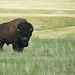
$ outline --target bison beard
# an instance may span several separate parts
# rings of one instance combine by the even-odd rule
[[[0,24],[0,49],[2,52],[2,49],[5,42],[7,45],[12,44],[14,51],[20,52],[23,51],[24,47],[27,47],[28,45],[28,43],[33,31],[33,26],[24,19],[20,18],[16,19],[6,23]]]

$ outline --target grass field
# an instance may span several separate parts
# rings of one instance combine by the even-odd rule
[[[6,43],[3,48],[4,49],[2,53],[0,51],[0,75],[75,75],[75,0],[40,0],[36,1],[32,0],[1,0],[0,3],[0,23],[7,22],[12,20],[16,18],[24,18],[28,20],[34,27],[34,31],[29,43],[29,46],[26,48],[23,49],[25,50],[21,53],[14,52],[12,48],[12,45],[7,46]]]
[[[71,39],[73,38],[66,37],[68,38],[58,39],[46,39],[32,38],[31,42],[30,40],[30,45],[27,49],[26,47],[23,53],[16,53],[12,51],[11,46],[8,48],[7,49],[5,44],[4,50],[0,55],[0,75],[74,75],[75,73],[75,50],[74,52],[75,48],[75,40]]]

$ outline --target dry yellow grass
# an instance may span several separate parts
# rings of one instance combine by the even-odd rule
[[[75,26],[70,27],[61,28],[50,30],[38,31],[34,31],[33,36],[34,37],[38,37],[42,39],[46,39],[47,37],[47,39],[56,38],[63,38],[67,36],[75,35]]]

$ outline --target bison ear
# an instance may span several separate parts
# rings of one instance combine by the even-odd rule
[[[20,32],[20,29],[17,28],[17,31]]]

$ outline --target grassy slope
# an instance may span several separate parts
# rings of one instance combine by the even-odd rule
[[[33,0],[12,0],[4,0],[0,1],[0,2],[0,23],[6,22],[11,20],[17,18],[21,17],[26,19],[34,25],[34,32],[32,37],[30,41],[30,45],[26,48],[25,48],[23,53],[17,53],[13,52],[12,47],[10,44],[8,47],[5,45],[4,46],[4,50],[1,54],[0,52],[0,75],[74,75],[75,73],[75,57],[74,59],[75,55],[75,20],[74,13],[75,9],[75,5],[73,1],[75,0],[67,0],[65,3],[63,2],[62,1],[66,1],[64,0],[59,0],[61,1],[61,2],[48,2],[51,1],[60,1],[58,0],[38,0],[35,4]],[[51,17],[52,14],[57,16],[57,17],[53,16]],[[69,17],[67,16],[71,15],[74,17]],[[29,2],[27,3],[25,3],[25,1]],[[65,18],[64,15],[67,15]],[[62,14],[63,16],[63,17],[61,16]],[[60,17],[58,17],[59,16],[60,14]],[[61,38],[64,37],[66,38]],[[44,2],[46,1],[46,3]],[[68,2],[69,1],[71,2]]]
[[[75,18],[73,17],[47,17],[41,16],[37,17],[39,16],[35,16],[31,17],[33,16],[29,17],[25,16],[26,17],[22,16],[24,17],[20,16],[23,18],[27,19],[28,21],[29,22],[33,24],[34,26],[34,32],[33,36],[35,37],[38,36],[40,38],[55,38],[69,36],[75,35]],[[16,18],[19,18],[17,16],[15,17],[0,17],[1,18],[0,22],[3,23],[3,22],[7,22]]]
[[[44,0],[45,1],[39,0],[38,2],[36,1],[30,0],[32,1],[28,0],[28,2],[27,2],[23,0],[19,0],[17,4],[17,0],[10,0],[12,1],[6,0],[8,1],[3,0],[1,1],[0,0],[1,5],[0,3],[0,23],[12,20],[12,19],[20,17],[25,18],[34,25],[35,29],[39,30],[44,29],[49,29],[65,27],[71,26],[75,26],[75,16],[74,18],[75,14],[75,2],[70,2],[74,0],[61,1],[63,0],[60,1],[58,0],[53,0],[53,3],[52,0],[46,0],[48,1]],[[50,17],[54,15],[57,17]],[[4,3],[4,1],[7,2],[9,3],[6,3]],[[12,3],[10,3],[8,2],[10,2]],[[64,2],[65,1],[65,4]],[[13,3],[14,2],[16,3]],[[2,2],[3,1],[3,3]]]
[[[75,26],[75,18],[73,17],[55,17],[41,16],[32,16],[34,17],[30,16],[26,17],[28,16],[21,16],[21,17],[26,19],[31,23],[34,25],[35,29],[36,30],[49,29],[61,28],[64,27]],[[14,16],[16,17],[0,17],[2,19],[0,21],[1,23],[10,21],[14,19],[14,18],[18,18],[18,16]]]

